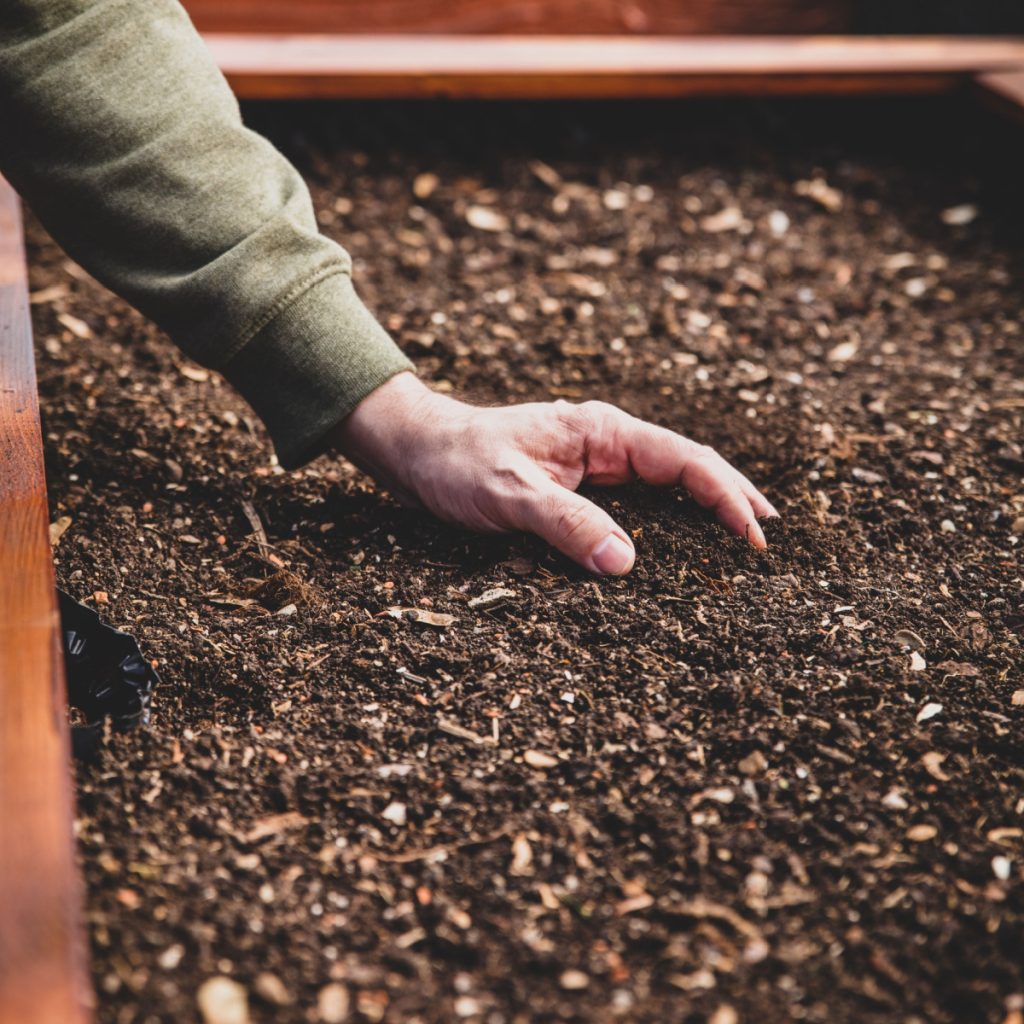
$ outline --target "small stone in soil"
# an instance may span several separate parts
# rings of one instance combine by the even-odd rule
[[[317,1009],[320,1020],[325,1024],[343,1024],[349,1014],[350,1000],[347,988],[338,983],[330,983],[322,988],[318,994]]]
[[[197,994],[197,1002],[205,1024],[248,1024],[250,1020],[246,989],[232,979],[225,976],[215,976],[204,982],[200,987]]]

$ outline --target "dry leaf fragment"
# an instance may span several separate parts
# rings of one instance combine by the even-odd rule
[[[926,824],[919,824],[908,829],[906,835],[908,839],[914,842],[925,842],[935,838],[938,833],[937,829],[934,825]]]
[[[916,633],[908,629],[902,629],[893,634],[893,639],[902,646],[908,647],[912,650],[921,651],[925,649],[925,643]]]
[[[51,547],[56,548],[65,533],[72,523],[72,517],[64,515],[60,517],[49,526],[49,539]]]
[[[548,754],[532,749],[527,749],[523,755],[523,759],[526,764],[531,767],[540,770],[544,770],[552,768],[558,765],[558,759]]]
[[[438,628],[445,628],[453,624],[457,620],[454,615],[429,611],[421,608],[393,606],[386,610],[387,615],[400,620],[408,620]]]
[[[488,207],[475,205],[469,207],[466,212],[466,220],[471,226],[480,230],[492,232],[500,232],[508,230],[510,223],[507,217],[500,212]]]
[[[478,596],[473,598],[468,601],[468,607],[474,609],[491,607],[499,603],[506,598],[515,597],[517,592],[509,589],[500,587],[487,590]]]

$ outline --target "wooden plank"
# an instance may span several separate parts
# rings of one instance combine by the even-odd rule
[[[976,73],[1024,64],[1024,38],[877,37],[695,38],[643,37],[411,36],[271,35],[208,33],[205,40],[238,94],[246,98],[322,97],[327,98],[384,98],[441,96],[459,98],[594,98],[748,94],[936,92],[957,87]]]
[[[48,518],[19,202],[7,183],[0,179],[0,1024],[84,1024],[88,1020],[85,957],[79,926],[80,890],[74,859],[72,787],[61,645],[48,532]]]
[[[975,80],[976,86],[986,100],[1003,113],[1024,121],[1024,63],[1020,67],[978,75]]]
[[[849,30],[852,20],[852,0],[627,0],[417,0],[262,0],[185,0],[185,4],[200,31],[283,34],[295,33],[354,34],[449,34],[612,35],[643,34],[664,35],[794,33],[835,33]]]

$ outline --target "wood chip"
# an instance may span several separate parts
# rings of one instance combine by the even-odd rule
[[[446,734],[478,745],[488,742],[486,738],[469,729],[462,726],[458,723],[440,716],[437,722],[438,729]]]
[[[740,229],[746,223],[742,211],[738,206],[727,206],[718,212],[701,219],[700,225],[703,230],[710,233],[718,233]]]
[[[456,616],[449,614],[429,611],[421,608],[392,606],[385,611],[387,615],[400,620],[407,620],[438,628],[445,628],[456,622]]]
[[[49,539],[51,547],[56,548],[65,533],[73,521],[71,517],[66,515],[60,517],[49,525]]]
[[[305,826],[309,820],[299,812],[289,811],[265,816],[256,820],[244,837],[246,842],[255,843],[280,833]]]
[[[83,340],[88,340],[94,337],[91,327],[84,321],[67,313],[60,313],[56,319],[75,336]]]
[[[500,232],[508,230],[510,223],[507,217],[498,211],[488,207],[474,205],[469,207],[466,212],[466,220],[471,226],[480,230],[491,232]]]
[[[512,850],[513,856],[509,871],[511,875],[521,877],[533,874],[532,868],[533,858],[532,848],[526,836],[519,834],[512,840]]]
[[[531,767],[540,770],[545,770],[553,768],[559,764],[558,759],[548,754],[532,749],[527,749],[523,755],[523,759],[526,764]]]
[[[585,973],[576,969],[570,969],[563,972],[560,977],[560,985],[563,989],[571,991],[576,990],[582,990],[588,987],[590,982],[589,976]]]
[[[797,181],[794,186],[795,194],[810,199],[831,213],[835,213],[842,209],[844,199],[843,195],[839,190],[829,186],[823,178],[818,177],[813,179]]]

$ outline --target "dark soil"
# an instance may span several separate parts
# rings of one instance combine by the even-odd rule
[[[115,737],[79,773],[79,837],[100,1022],[194,1021],[200,984],[222,974],[245,986],[254,1022],[338,1020],[347,1000],[352,1021],[987,1022],[1021,1024],[1024,1001],[1024,701],[1020,548],[1024,523],[1024,358],[1021,333],[1020,154],[1006,149],[1010,129],[952,104],[315,108],[250,112],[308,175],[324,229],[349,245],[363,294],[431,381],[480,401],[601,398],[720,447],[783,509],[765,556],[726,536],[682,494],[635,487],[596,494],[636,536],[638,564],[628,579],[592,580],[529,537],[476,538],[402,509],[339,460],[284,474],[273,462],[260,426],[223,381],[189,364],[155,329],[73,266],[33,228],[33,281],[53,519],[71,517],[56,553],[60,583],[139,638],[163,676],[149,729]],[[454,615],[445,629],[388,616],[395,605]],[[471,228],[465,214],[475,204],[509,218],[506,233]],[[796,183],[820,178],[842,195],[833,213]],[[940,212],[967,203],[979,209],[969,224],[945,224]],[[469,601],[496,586],[513,592],[487,608]],[[418,175],[438,176],[430,196],[413,196]]]

